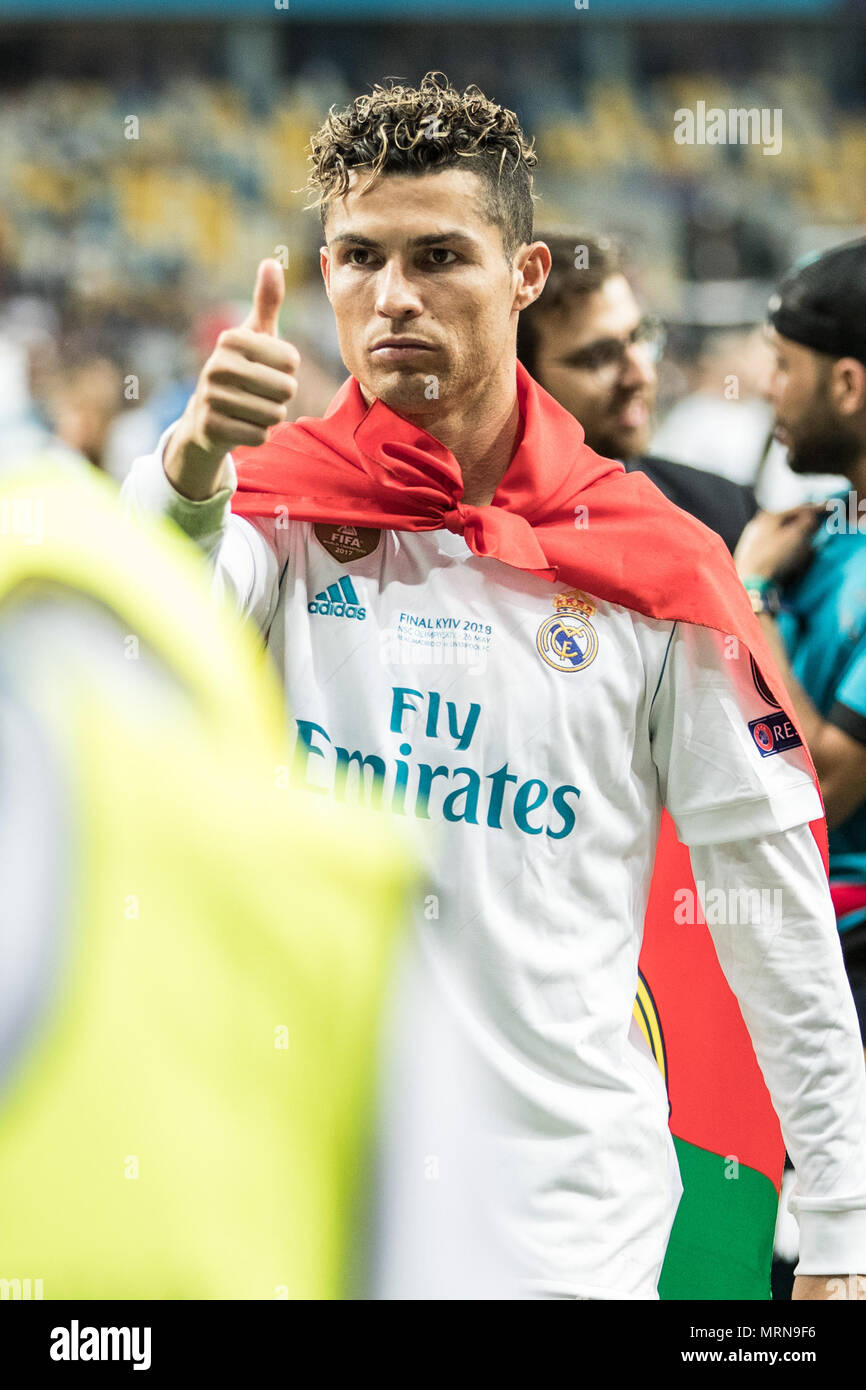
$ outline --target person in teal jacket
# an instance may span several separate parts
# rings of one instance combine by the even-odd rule
[[[788,447],[790,468],[799,473],[831,472],[849,477],[851,486],[821,503],[757,517],[745,530],[734,556],[789,689],[819,777],[829,832],[831,889],[848,972],[864,1038],[866,1034],[866,241],[865,237],[800,263],[785,277],[770,304],[770,338],[776,354],[776,370],[768,393],[776,409],[776,436]]]

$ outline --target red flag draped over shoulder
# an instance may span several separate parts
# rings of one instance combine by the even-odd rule
[[[517,386],[522,428],[514,456],[489,506],[464,505],[460,467],[448,448],[377,400],[368,407],[354,378],[343,385],[323,419],[304,419],[275,428],[262,448],[235,451],[239,483],[232,510],[245,517],[287,515],[292,519],[417,531],[444,527],[463,535],[472,551],[658,619],[699,624],[737,638],[753,656],[766,685],[797,725],[779,672],[723,541],[700,522],[674,506],[644,475],[596,454],[585,443],[582,427],[517,364]],[[646,921],[641,966],[663,1032],[673,1136],[714,1155],[732,1155],[779,1186],[783,1155],[781,1136],[740,1012],[716,961],[706,927],[675,928],[672,915],[675,889],[694,888],[688,856],[664,813]],[[822,817],[810,826],[828,869],[826,826]]]

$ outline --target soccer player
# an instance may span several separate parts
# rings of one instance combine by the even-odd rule
[[[823,815],[807,753],[795,734],[766,757],[755,732],[769,709],[748,654],[779,684],[744,591],[722,543],[644,480],[586,449],[580,427],[516,362],[517,316],[542,293],[551,254],[532,234],[532,152],[514,115],[472,88],[461,94],[433,73],[418,86],[379,86],[328,117],[312,141],[312,182],[323,216],[322,270],[349,376],[323,419],[282,424],[300,366],[295,350],[276,336],[283,283],[277,262],[261,263],[249,320],[221,339],[181,420],[132,471],[124,489],[130,509],[169,513],[213,561],[216,581],[259,626],[283,675],[295,732],[296,782],[341,800],[357,797],[416,823],[430,881],[415,910],[418,956],[427,975],[414,1000],[422,1030],[425,990],[439,1002],[496,1089],[487,1171],[508,1186],[501,1217],[530,1298],[653,1298],[681,1188],[660,1071],[630,1030],[642,929],[661,812],[667,806],[700,882],[770,892],[784,909],[749,925],[732,918],[712,928],[716,949],[739,1000],[798,1170],[801,1249],[797,1297],[829,1297],[827,1280],[866,1264],[866,1078],[819,845],[809,825]],[[415,1150],[435,1159],[447,1116],[434,1089]],[[424,1070],[406,1082],[411,1100],[426,1096]],[[427,1172],[402,1175],[420,1189]]]
[[[587,444],[599,454],[622,461],[627,471],[641,470],[675,503],[718,532],[732,551],[744,527],[757,510],[753,489],[714,473],[648,454],[657,385],[656,367],[663,345],[663,326],[642,312],[624,269],[621,253],[614,243],[585,236],[538,233],[552,252],[552,268],[543,294],[520,314],[517,343],[519,359],[530,373],[583,426]]]
[[[761,513],[743,534],[734,557],[784,678],[819,777],[829,830],[830,882],[844,953],[863,1036],[866,1041],[866,521],[863,517],[866,477],[866,238],[834,249],[788,273],[772,303],[769,332],[777,363],[768,393],[776,411],[778,437],[788,448],[788,463],[795,473],[825,471],[848,476],[851,486],[816,507],[803,506],[778,514]]]

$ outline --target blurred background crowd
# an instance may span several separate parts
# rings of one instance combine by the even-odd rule
[[[0,206],[0,422],[7,454],[49,447],[86,458],[118,479],[178,413],[219,331],[243,315],[259,258],[276,253],[286,267],[288,292],[282,325],[306,361],[297,414],[321,413],[343,375],[331,315],[319,280],[317,215],[305,210],[306,142],[327,109],[388,75],[415,79],[438,67],[459,87],[474,81],[489,95],[516,110],[538,147],[538,226],[619,237],[628,253],[632,283],[643,304],[665,319],[668,345],[659,367],[655,451],[755,486],[759,503],[775,509],[801,500],[806,486],[787,472],[760,390],[767,363],[759,326],[773,283],[797,255],[857,236],[866,215],[866,14],[783,2],[749,18],[744,8],[670,7],[659,14],[634,0],[591,0],[583,7],[529,0],[503,11],[479,0],[431,5],[308,3],[204,3],[88,2],[74,21],[63,4],[7,0],[0,26],[0,179],[7,193]],[[781,111],[782,141],[777,154],[752,145],[681,145],[674,140],[674,112],[702,102],[709,108]]]

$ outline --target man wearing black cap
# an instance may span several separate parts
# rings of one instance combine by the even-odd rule
[[[776,354],[776,370],[768,393],[776,412],[776,436],[788,448],[788,463],[796,473],[831,472],[849,477],[852,487],[815,506],[802,506],[777,514],[761,513],[747,525],[733,557],[784,677],[819,776],[829,833],[831,891],[862,1032],[866,1040],[866,237],[800,263],[785,278],[770,303],[769,337]]]

